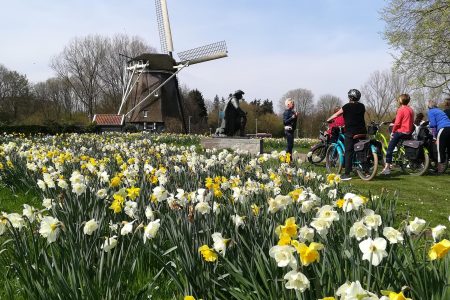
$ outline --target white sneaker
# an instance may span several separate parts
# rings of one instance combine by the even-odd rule
[[[389,175],[391,172],[389,168],[387,169],[383,169],[380,174],[385,175]]]

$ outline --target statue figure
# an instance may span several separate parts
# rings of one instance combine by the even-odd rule
[[[230,95],[229,99],[222,113],[223,117],[220,127],[216,129],[216,135],[221,136],[235,136],[238,132],[240,136],[245,136],[245,127],[247,119],[246,114],[239,106],[239,101],[243,100],[243,96],[244,92],[241,90],[237,90],[234,94]]]

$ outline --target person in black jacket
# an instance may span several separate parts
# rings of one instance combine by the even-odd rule
[[[290,154],[292,160],[292,155],[294,140],[294,131],[296,130],[298,113],[294,109],[294,101],[290,98],[286,98],[285,103],[286,109],[283,114],[283,121],[287,143],[287,145],[286,152]]]
[[[344,142],[345,148],[345,174],[341,176],[341,180],[350,180],[351,176],[352,166],[353,162],[352,162],[354,150],[354,145],[356,141],[353,137],[359,134],[367,134],[364,115],[365,113],[365,108],[364,104],[360,103],[361,94],[359,90],[355,89],[351,89],[348,93],[349,103],[345,104],[341,109],[330,117],[327,121],[330,121],[340,115],[343,115],[345,124],[345,138]]]

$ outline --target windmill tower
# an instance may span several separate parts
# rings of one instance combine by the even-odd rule
[[[183,111],[183,105],[176,75],[187,66],[225,57],[227,53],[226,43],[222,41],[177,53],[178,61],[173,58],[173,44],[166,0],[155,0],[157,17],[161,46],[161,54],[149,53],[142,54],[128,61],[126,70],[127,84],[124,90],[121,104],[117,115],[122,116],[125,123],[132,124],[140,130],[151,130],[160,131],[169,126],[180,128],[186,133],[186,123]]]

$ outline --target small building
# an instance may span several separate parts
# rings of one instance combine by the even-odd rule
[[[123,130],[125,116],[123,115],[111,114],[95,114],[93,118],[93,122],[95,122],[99,127],[101,132],[110,131],[114,131],[119,132]]]

